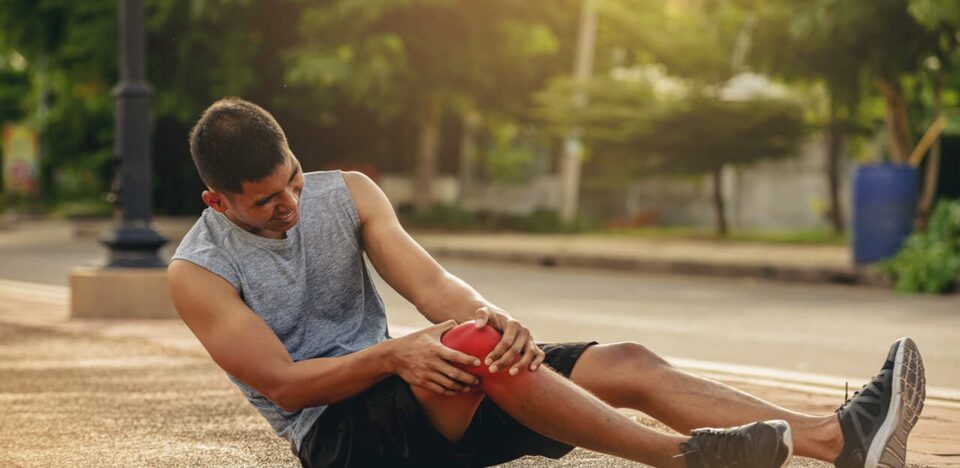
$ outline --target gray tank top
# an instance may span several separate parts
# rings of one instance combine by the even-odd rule
[[[306,173],[300,201],[301,220],[282,240],[268,239],[243,230],[219,213],[208,207],[181,242],[172,260],[185,260],[202,267],[223,278],[236,288],[243,300],[276,334],[294,361],[323,357],[336,357],[362,350],[388,338],[387,323],[383,304],[371,280],[363,259],[359,218],[355,203],[340,171]],[[277,435],[290,441],[295,452],[299,450],[300,442],[326,406],[309,407],[295,412],[284,411],[255,390],[230,376],[248,400],[270,423]]]

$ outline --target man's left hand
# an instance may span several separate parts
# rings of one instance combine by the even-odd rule
[[[485,365],[489,366],[489,372],[494,373],[510,366],[509,375],[517,375],[524,367],[532,371],[536,371],[544,360],[545,354],[535,343],[530,331],[518,321],[508,315],[503,311],[493,306],[482,306],[476,312],[478,329],[488,324],[503,333],[501,340],[485,359]]]

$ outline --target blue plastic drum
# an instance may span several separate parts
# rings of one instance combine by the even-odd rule
[[[888,258],[896,254],[912,230],[918,198],[918,179],[916,169],[909,165],[877,164],[858,167],[854,175],[853,186],[853,231],[852,242],[854,262],[858,264],[867,264]]]

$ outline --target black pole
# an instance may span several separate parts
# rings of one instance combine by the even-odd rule
[[[110,249],[107,267],[145,268],[165,267],[165,263],[158,257],[158,250],[168,241],[151,228],[152,206],[152,171],[150,149],[151,136],[150,125],[150,98],[152,91],[145,79],[144,54],[143,0],[118,0],[118,11],[120,51],[120,81],[113,91],[115,102],[115,154],[119,163],[116,183],[118,208],[114,215],[114,230],[103,237],[102,241]]]

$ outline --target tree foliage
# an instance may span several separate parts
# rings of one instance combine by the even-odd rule
[[[776,142],[762,128],[779,129],[790,139],[789,123],[772,117],[796,108],[779,101],[731,102],[717,98],[716,90],[751,65],[797,84],[826,83],[842,124],[876,124],[884,114],[860,116],[885,90],[891,126],[908,144],[923,128],[932,108],[931,75],[937,64],[946,74],[945,106],[955,106],[957,35],[960,12],[957,3],[932,0],[878,0],[866,3],[837,0],[607,0],[596,1],[600,18],[593,81],[579,86],[570,81],[581,1],[526,2],[514,0],[334,0],[319,2],[301,0],[146,0],[148,81],[154,86],[156,197],[161,212],[190,212],[200,206],[195,193],[200,187],[187,154],[186,133],[197,114],[215,98],[235,94],[263,104],[279,117],[297,154],[308,168],[319,169],[334,161],[354,159],[394,170],[410,170],[413,166],[453,168],[437,153],[456,153],[460,115],[482,115],[480,154],[496,154],[499,173],[518,174],[507,166],[529,164],[530,158],[512,150],[508,129],[541,124],[555,136],[580,127],[595,161],[612,159],[625,167],[623,178],[647,170],[711,171],[719,159],[742,165],[749,154],[780,154]],[[31,119],[43,129],[45,186],[62,188],[59,198],[95,196],[108,190],[112,169],[112,88],[117,81],[116,0],[0,0],[0,56],[21,55],[27,65],[18,70],[0,65],[0,111],[5,119]],[[750,145],[733,137],[751,125],[762,126]],[[690,147],[722,134],[729,136],[730,146]],[[581,91],[591,104],[583,109],[570,98]],[[35,112],[43,101],[49,111],[40,120]]]

